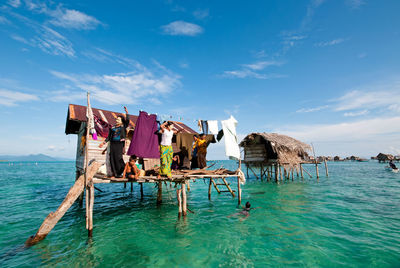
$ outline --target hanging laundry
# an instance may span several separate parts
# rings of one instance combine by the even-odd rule
[[[128,150],[128,155],[135,155],[142,158],[160,158],[158,139],[157,130],[158,128],[156,119],[156,115],[152,114],[150,115],[145,112],[141,111],[137,120],[136,126],[130,146]]]
[[[207,135],[208,133],[208,125],[206,120],[201,120],[202,132],[202,133]]]
[[[109,124],[101,119],[95,115],[94,116],[94,127],[98,135],[104,138],[107,138],[109,131],[109,130],[112,126],[113,125]]]
[[[199,133],[203,133],[202,125],[201,120],[198,120],[197,122],[199,130]]]
[[[97,140],[97,134],[95,129],[94,120],[93,112],[88,97],[88,106],[86,112],[87,121],[89,130],[89,132],[94,140]]]
[[[224,135],[223,129],[222,129],[218,132],[217,137],[217,138],[218,143],[222,138]]]
[[[218,133],[218,121],[216,120],[209,120],[207,121],[208,129],[211,135],[212,134],[217,135]]]
[[[227,156],[232,159],[239,160],[240,158],[240,149],[238,143],[236,132],[237,121],[231,114],[231,117],[227,120],[221,121],[222,126],[225,138],[225,146],[226,156]]]

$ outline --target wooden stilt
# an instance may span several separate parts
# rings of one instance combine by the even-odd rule
[[[91,237],[92,237],[93,233],[93,216],[94,198],[94,187],[93,182],[90,182],[89,189],[90,196],[89,207],[89,221],[88,236]]]
[[[178,218],[180,218],[182,213],[182,201],[181,194],[182,190],[181,189],[177,189],[177,193],[178,207]]]
[[[303,172],[302,164],[300,162],[299,167],[302,180],[304,179]]]
[[[189,193],[191,189],[190,186],[190,182],[188,179],[186,183],[187,185],[187,189]]]
[[[124,188],[126,188],[126,181],[124,184]]]
[[[263,180],[263,167],[264,166],[260,165],[260,178],[262,182]]]
[[[259,178],[251,167],[249,167],[249,168],[257,179],[258,181]]]
[[[248,179],[249,177],[249,172],[248,174],[249,168],[247,163],[246,165],[246,174]]]
[[[131,192],[133,192],[133,182],[131,182]]]
[[[281,168],[280,164],[279,167],[280,179],[281,183],[283,181],[282,174],[283,172],[280,170]]]
[[[187,201],[186,188],[186,184],[184,181],[181,185],[182,191],[182,213],[184,217],[187,215]]]
[[[143,200],[143,183],[141,183],[143,182],[139,183],[140,187],[141,200],[142,198]]]
[[[211,189],[212,191],[211,187],[212,183],[212,178],[210,178],[209,186],[208,191],[208,199],[211,200]]]
[[[242,204],[241,203],[241,191],[240,180],[238,176],[237,180],[238,194],[238,205]]]
[[[87,185],[85,188],[85,205],[86,211],[85,209],[86,213],[86,229],[89,229],[89,218],[90,202],[90,190]]]
[[[85,184],[84,186],[85,176],[81,175],[75,183],[70,189],[64,200],[55,212],[51,212],[45,219],[35,235],[30,237],[25,243],[27,246],[31,246],[44,239],[62,217],[76,200],[84,190]],[[88,178],[92,178],[99,168],[101,164],[97,162],[93,162],[89,167],[87,175]]]
[[[312,176],[306,169],[302,167],[302,170],[307,173],[310,177],[311,179],[312,177]]]
[[[235,195],[231,188],[227,182],[225,178],[223,178],[221,179],[225,182],[224,183],[231,194],[233,198],[234,196],[235,198]]]
[[[291,167],[291,176],[293,182],[294,180],[294,167],[295,166]]]
[[[157,200],[157,204],[161,204],[162,202],[162,181],[158,182],[158,189]]]
[[[319,171],[318,164],[319,163],[315,162],[316,170],[317,181],[319,178]]]
[[[213,184],[215,189],[216,189],[219,195],[221,192],[217,186],[217,185],[213,179],[211,177],[210,180],[211,180]]]
[[[278,165],[276,162],[275,167],[275,182],[278,183],[279,173]]]
[[[329,177],[329,175],[327,163],[326,158],[324,158],[324,162],[325,166],[326,176]]]

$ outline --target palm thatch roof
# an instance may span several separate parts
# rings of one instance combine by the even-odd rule
[[[267,133],[252,133],[248,135],[241,141],[240,146],[245,149],[245,162],[246,160],[246,155],[249,156],[248,159],[255,159],[262,157],[264,158],[264,161],[272,160],[276,160],[282,164],[290,164],[290,165],[299,163],[308,157],[308,152],[311,151],[311,146],[307,144],[288,136],[280,134],[274,133]],[[257,152],[256,154],[254,153],[255,147]],[[262,148],[265,148],[264,152],[262,152]],[[255,154],[257,157],[253,158]],[[264,154],[260,155],[260,152]]]

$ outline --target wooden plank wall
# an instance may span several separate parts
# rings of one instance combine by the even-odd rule
[[[257,144],[253,145],[244,147],[244,152],[245,152],[244,156],[244,160],[248,162],[252,161],[255,162],[261,161],[265,161],[267,157],[265,146],[264,144]]]

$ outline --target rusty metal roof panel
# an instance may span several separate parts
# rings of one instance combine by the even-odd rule
[[[86,106],[71,104],[69,105],[67,120],[65,132],[67,134],[77,134],[79,130],[80,122],[87,122],[86,113]],[[93,114],[100,118],[104,121],[112,125],[116,124],[116,118],[120,115],[125,115],[122,113],[115,112],[94,108],[92,107]],[[198,133],[183,123],[181,122],[176,122],[172,121],[176,130],[180,130],[183,133],[190,133],[195,134]],[[138,116],[129,114],[130,122],[129,127],[134,129]]]

